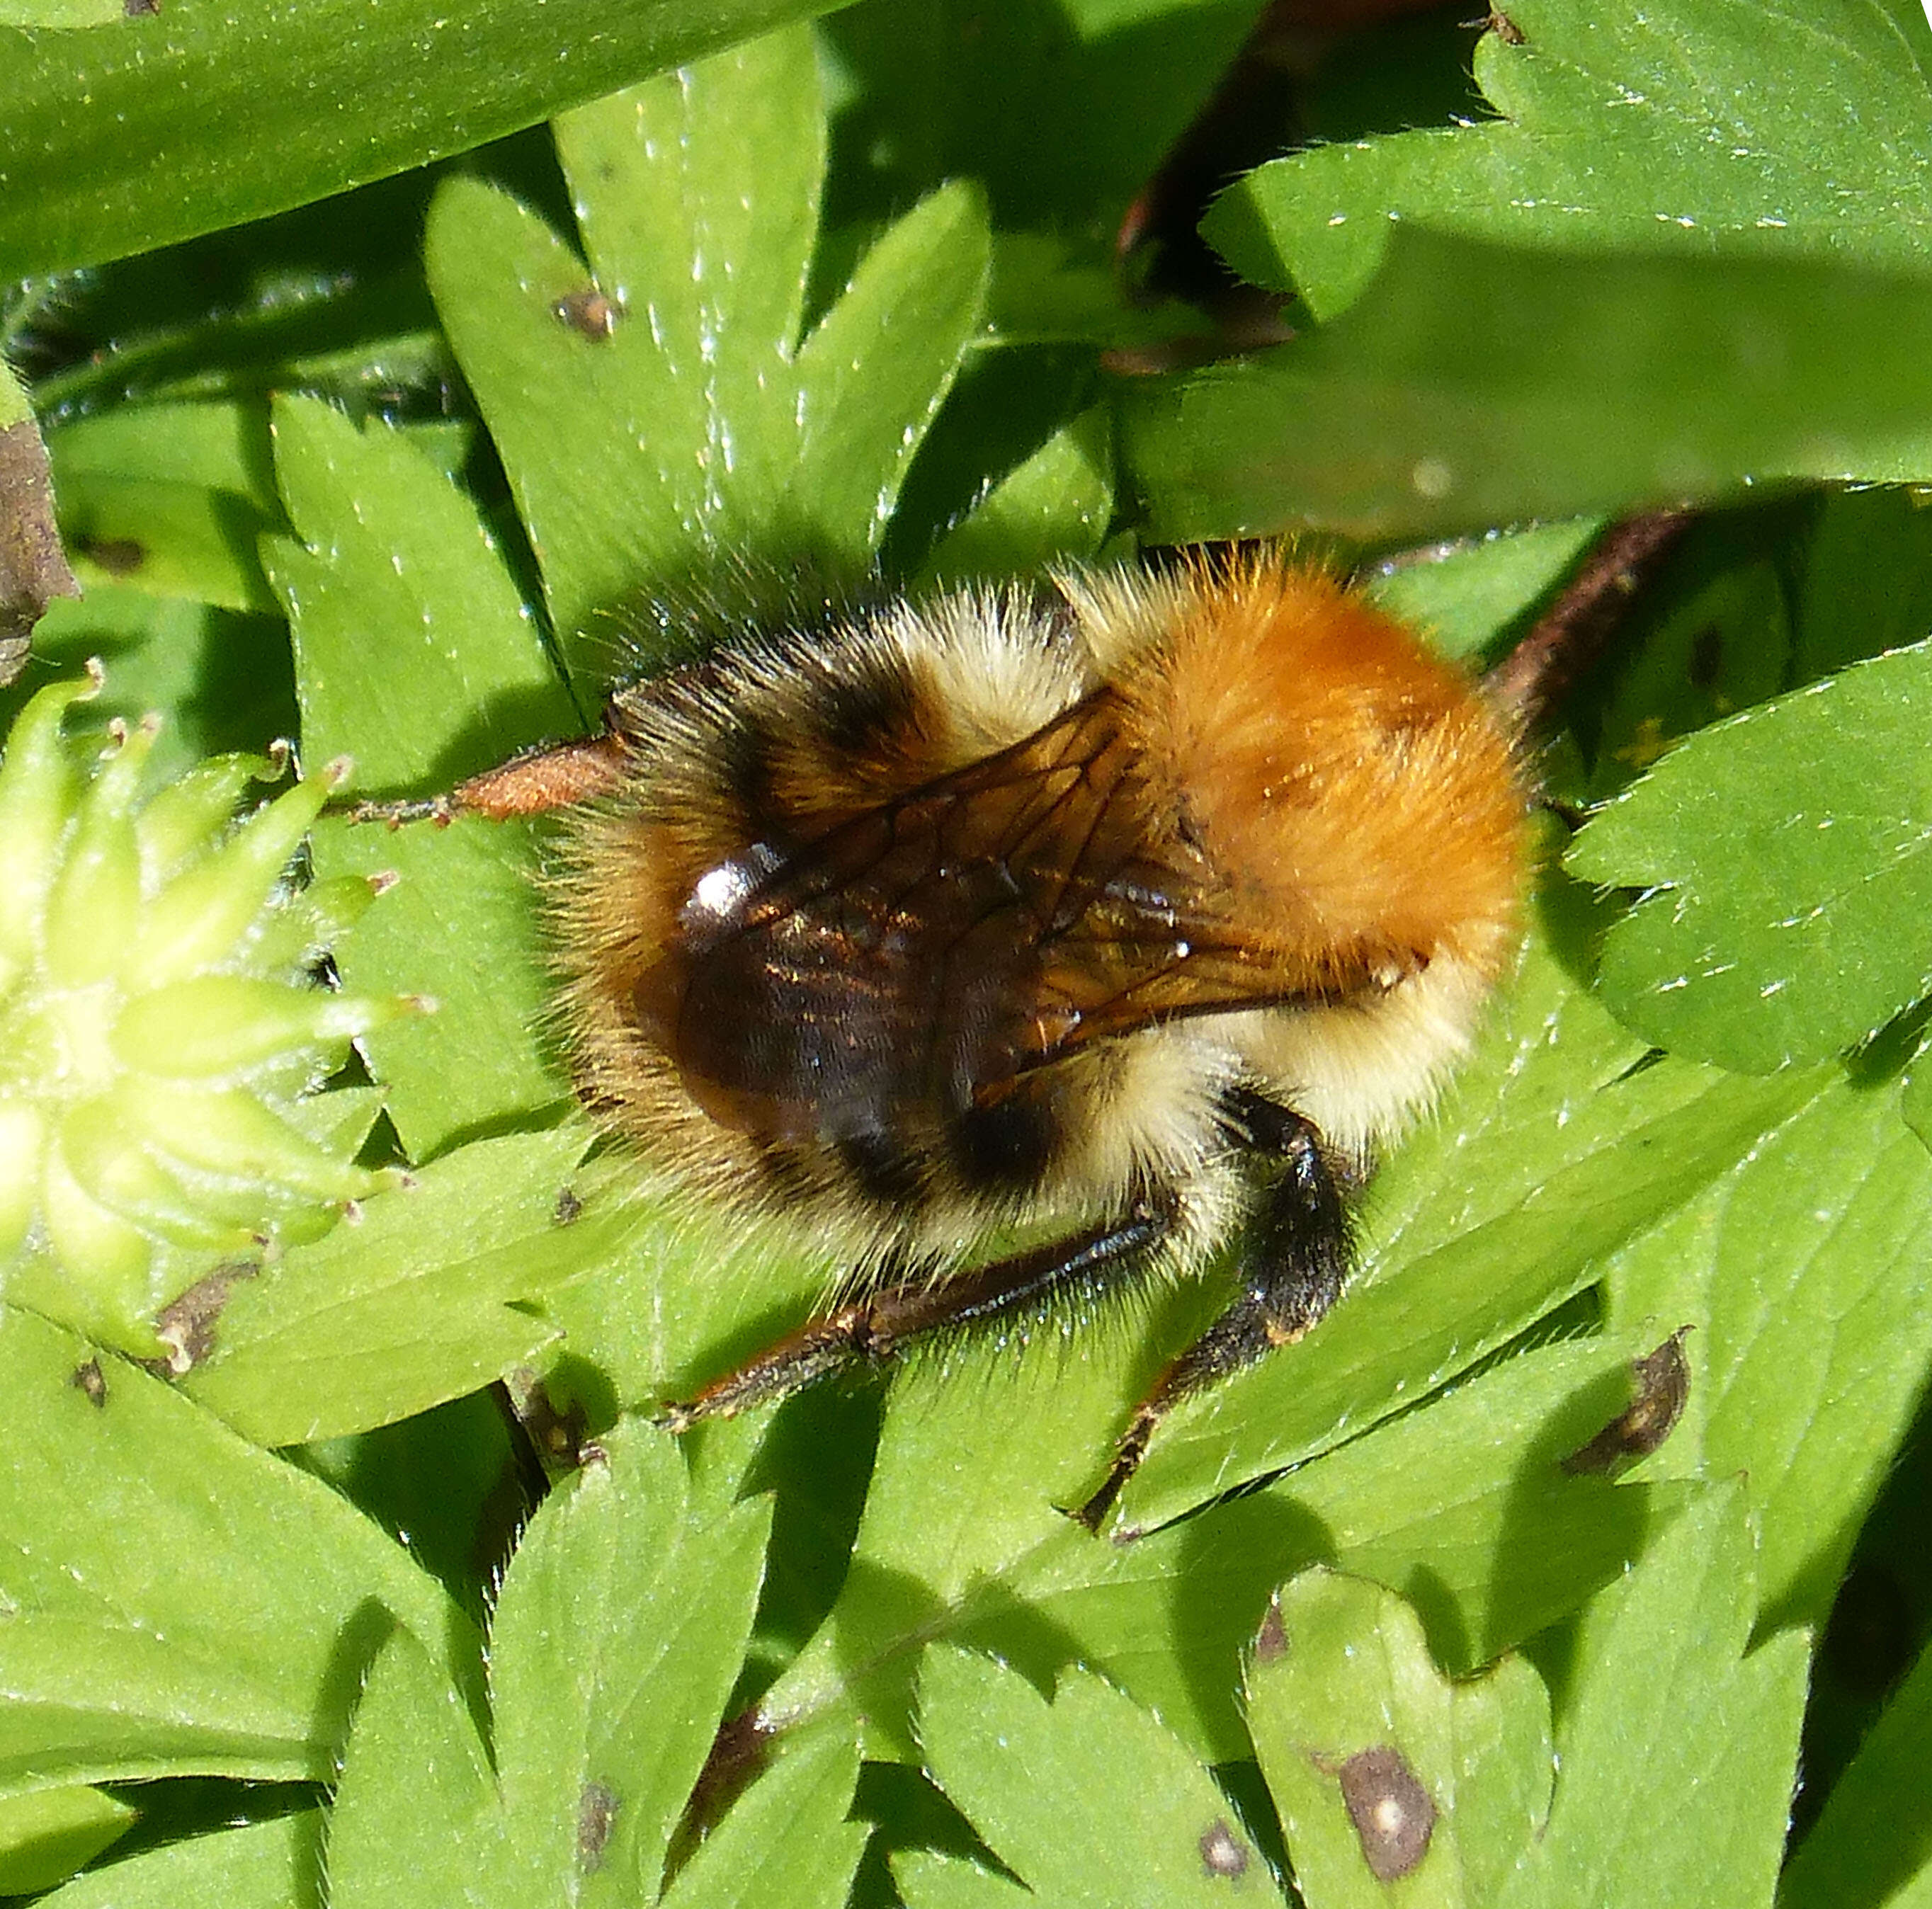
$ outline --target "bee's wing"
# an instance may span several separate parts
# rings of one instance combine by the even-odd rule
[[[838,824],[746,885],[742,902],[691,931],[670,1047],[695,1095],[719,1118],[760,1131],[794,1132],[890,1122],[909,1107],[941,1108],[996,1098],[1016,1077],[1070,1055],[1090,1041],[1170,1019],[1275,1002],[1330,999],[1372,982],[1367,963],[1327,955],[1318,969],[1242,913],[1232,884],[1150,805],[1148,781],[1112,691],[1100,691],[1016,745]]]

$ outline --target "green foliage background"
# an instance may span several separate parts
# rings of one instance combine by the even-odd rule
[[[740,562],[935,583],[1131,553],[1136,543],[1304,530],[1368,562],[1371,586],[1473,659],[1508,646],[1611,511],[1691,495],[1708,503],[1543,766],[1552,796],[1594,817],[1550,853],[1522,963],[1470,1066],[1370,1191],[1358,1287],[1317,1335],[1175,1413],[1100,1543],[1067,1521],[1153,1371],[1216,1306],[1211,1282],[1065,1332],[1054,1322],[670,1442],[643,1416],[808,1308],[832,1270],[798,1239],[726,1224],[593,1147],[548,1035],[534,827],[314,830],[314,875],[398,874],[334,952],[346,987],[438,999],[358,1044],[384,1113],[366,1157],[410,1179],[232,1287],[211,1351],[175,1383],[105,1353],[104,1401],[73,1383],[93,1350],[62,1320],[0,1305],[0,1888],[82,1904],[798,1903],[1213,1902],[1861,1905],[1932,1899],[1923,1383],[1932,1345],[1928,900],[1932,444],[1932,35],[1912,0],[1664,0],[1634,11],[1528,0],[1482,28],[1446,9],[1305,52],[1295,151],[1233,186],[1206,231],[1252,282],[1298,295],[1291,341],[1202,373],[1118,376],[1203,322],[1120,297],[1112,235],[1250,25],[1231,0],[856,6],[493,7],[169,0],[156,15],[14,0],[0,10],[0,337],[34,403],[85,598],[52,610],[11,700],[99,655],[108,688],[74,721],[159,712],[156,772],[292,735],[312,766],[347,754],[364,794],[424,793],[590,721],[610,679],[679,654],[679,605],[730,592]],[[1630,1362],[1687,1325],[1690,1406],[1668,1443],[1612,1479],[1560,1464],[1629,1401]],[[1378,1745],[1396,1746],[1439,1812],[1420,1866],[1378,1882],[1336,1773]],[[575,1410],[596,1449],[542,1500],[484,1387]],[[772,1755],[701,1843],[680,1824],[720,1722],[754,1707]],[[1465,536],[1439,563],[1378,570],[1385,549]]]

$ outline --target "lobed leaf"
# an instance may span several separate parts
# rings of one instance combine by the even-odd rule
[[[1258,168],[1237,184],[1210,215],[1207,231],[1247,277],[1298,290],[1323,319],[1348,305],[1373,274],[1396,221],[1516,244],[1746,258],[1838,256],[1874,265],[1917,265],[1932,251],[1922,125],[1932,41],[1884,0],[1665,0],[1639,13],[1593,8],[1574,0],[1520,0],[1477,46],[1475,76],[1497,119],[1318,147]]]
[[[1486,1909],[1538,1835],[1548,1815],[1554,1772],[1548,1692],[1524,1660],[1505,1656],[1474,1680],[1452,1683],[1437,1671],[1414,1612],[1392,1593],[1366,1580],[1317,1570],[1298,1575],[1282,1589],[1261,1631],[1247,1677],[1248,1722],[1292,1855],[1298,1890],[1312,1909],[1376,1909],[1399,1883],[1405,1902]]]
[[[1586,880],[1641,890],[1636,907],[1610,931],[1602,955],[1602,990],[1613,1011],[1655,1045],[1750,1073],[1822,1058],[1864,1038],[1932,987],[1932,940],[1918,927],[1932,910],[1932,865],[1924,855],[1932,823],[1932,787],[1922,768],[1932,718],[1932,649],[1922,645],[1865,662],[1690,737],[1647,775],[1592,819],[1566,859],[1570,872]]]
[[[1156,1719],[1096,1676],[1075,1671],[1062,1677],[1050,1705],[1018,1673],[968,1653],[937,1647],[928,1653],[920,1672],[920,1731],[928,1772],[972,1821],[994,1853],[1040,1899],[1094,1905],[1280,1902],[1280,1893],[1226,1796]]]
[[[1583,1618],[1564,1719],[1557,1734],[1558,1778],[1547,1824],[1496,1899],[1502,1909],[1586,1901],[1614,1902],[1626,1909],[1668,1905],[1770,1904],[1781,1856],[1794,1777],[1809,1650],[1802,1633],[1786,1632],[1744,1655],[1754,1620],[1752,1537],[1737,1491],[1717,1487],[1683,1514],[1639,1569],[1594,1601]]]
[[[22,1311],[0,1314],[0,1373],[21,1416],[0,1458],[0,1527],[10,1533],[0,1582],[14,1614],[0,1628],[0,1782],[13,1788],[206,1772],[270,1779],[328,1778],[362,1671],[384,1638],[399,1626],[412,1631],[451,1676],[467,1677],[476,1640],[453,1604],[392,1542],[320,1482],[263,1453],[136,1365],[94,1353],[84,1341]]]

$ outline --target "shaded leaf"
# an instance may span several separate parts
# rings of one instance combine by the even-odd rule
[[[131,1804],[92,1787],[35,1790],[0,1801],[0,1890],[9,1894],[30,1894],[51,1888],[99,1856],[127,1830],[136,1813]]]
[[[1932,409],[1932,371],[1910,347],[1932,307],[1932,279],[1887,275],[1861,265],[1713,257],[1574,256],[1513,250],[1400,225],[1375,278],[1346,315],[1312,334],[1226,368],[1137,385],[1124,398],[1123,440],[1154,538],[1175,541],[1268,534],[1310,524],[1389,539],[1724,495],[1750,481],[1799,477],[1912,478],[1928,467],[1924,418]]]
[[[90,585],[108,578],[162,595],[184,597],[236,610],[271,610],[278,607],[262,572],[256,546],[264,532],[284,528],[268,455],[266,414],[259,403],[130,405],[64,425],[49,442],[62,528]]]
[[[1784,1875],[1778,1897],[1780,1909],[1875,1909],[1880,1904],[1914,1909],[1932,1899],[1932,1819],[1921,1776],[1932,1749],[1932,1653],[1927,1653],[1892,1697],[1852,1762],[1832,1787],[1821,1816],[1803,1837]]]
[[[1039,571],[1051,562],[1089,560],[1096,555],[1111,520],[1113,501],[1111,415],[1098,409],[1084,413],[986,492],[970,513],[944,536],[921,571],[920,583],[939,586]]]

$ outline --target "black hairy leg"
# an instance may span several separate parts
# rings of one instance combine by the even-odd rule
[[[924,1337],[1035,1306],[1058,1291],[1103,1287],[1138,1270],[1172,1236],[1180,1214],[1173,1196],[1156,1192],[1142,1197],[1121,1217],[1000,1260],[936,1276],[920,1269],[806,1323],[686,1401],[663,1408],[658,1422],[676,1433],[707,1417],[729,1416],[752,1405],[779,1398],[842,1368],[886,1359]]]
[[[1267,1188],[1245,1238],[1239,1296],[1204,1334],[1168,1365],[1131,1419],[1103,1483],[1072,1515],[1087,1529],[1097,1533],[1120,1491],[1138,1467],[1159,1422],[1180,1399],[1305,1335],[1340,1296],[1352,1260],[1349,1224],[1340,1176],[1312,1122],[1251,1091],[1238,1089],[1227,1098],[1227,1122],[1236,1139],[1268,1162]]]

